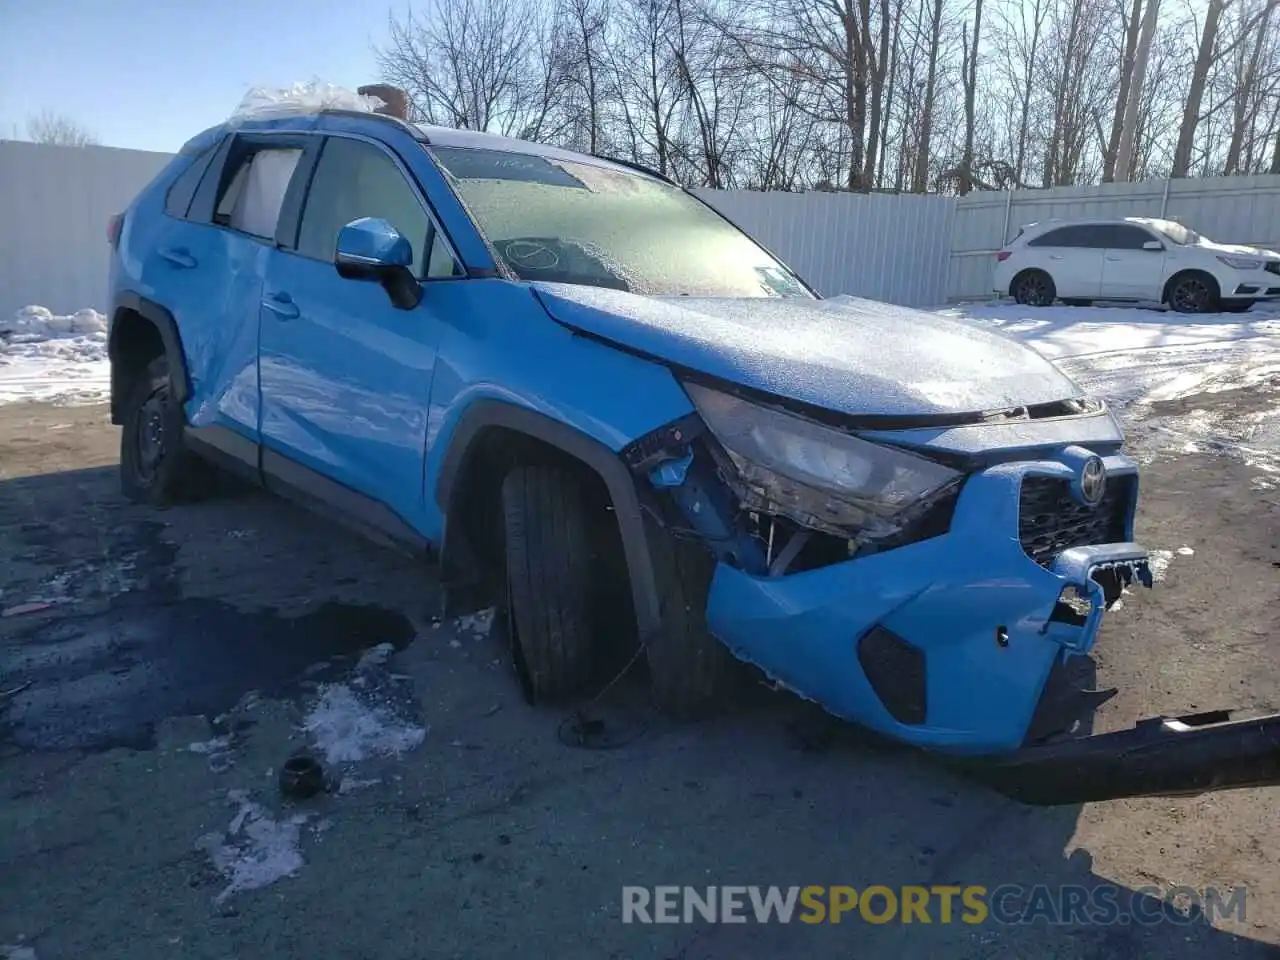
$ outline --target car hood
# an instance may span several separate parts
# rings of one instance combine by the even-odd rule
[[[967,322],[862,299],[728,298],[648,297],[597,287],[536,283],[533,290],[554,319],[572,329],[681,367],[749,388],[853,416],[929,417],[994,411],[1082,397],[1081,389],[1038,353],[1012,339]]]
[[[1202,239],[1198,245],[1202,248],[1216,253],[1242,255],[1247,255],[1271,261],[1280,260],[1280,253],[1251,246],[1226,244]]]

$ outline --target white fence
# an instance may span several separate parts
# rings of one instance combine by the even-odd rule
[[[1243,177],[1173,180],[972,194],[957,201],[951,236],[947,294],[951,300],[990,296],[994,254],[1015,235],[1020,225],[1052,218],[1148,216],[1173,218],[1217,241],[1280,249],[1280,175],[1259,175]]]
[[[1280,176],[1256,176],[971,194],[963,198],[910,195],[801,194],[698,190],[701,195],[789,263],[824,295],[847,293],[909,305],[925,305],[989,295],[994,254],[1022,223],[1056,217],[1143,215],[1172,216],[1215,240],[1280,248]],[[0,140],[0,318],[27,304],[40,304],[63,314],[87,306],[105,310],[109,252],[105,231],[109,217],[122,209],[171,157],[165,154],[100,147],[70,148]]]
[[[818,192],[804,193],[698,190],[698,194],[783,259],[823,295],[851,294],[908,305],[938,304],[947,298],[947,264],[956,204],[952,198],[920,195],[867,195]]]
[[[0,140],[0,317],[6,318],[24,305],[39,304],[61,314],[87,307],[106,309],[109,248],[106,232],[110,216],[123,210],[134,196],[172,157],[167,154],[102,147],[62,147]]]

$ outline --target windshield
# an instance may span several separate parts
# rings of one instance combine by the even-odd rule
[[[609,287],[646,295],[749,297],[811,296],[793,273],[715,212],[680,189],[649,177],[599,165],[500,150],[436,146],[430,148],[480,227],[514,273],[522,279]]]
[[[1178,245],[1192,245],[1200,243],[1203,238],[1194,231],[1176,222],[1160,220],[1149,221],[1151,226],[1172,242]]]

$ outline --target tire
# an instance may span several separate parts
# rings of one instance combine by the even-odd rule
[[[661,610],[662,629],[659,635],[649,639],[646,652],[654,700],[661,711],[675,719],[701,719],[726,707],[740,677],[740,665],[726,647],[708,632],[705,617],[706,604],[716,560],[701,544],[677,538],[649,520],[647,534]]]
[[[1220,301],[1219,308],[1222,312],[1231,313],[1241,313],[1248,312],[1253,305],[1253,301]]]
[[[592,598],[595,581],[589,524],[582,486],[574,473],[553,465],[517,466],[506,475],[501,489],[506,600],[498,606],[497,616],[504,618],[513,660],[526,700],[532,704],[563,701],[578,693],[590,678],[594,664]]]
[[[1056,298],[1056,287],[1050,275],[1041,270],[1027,270],[1015,277],[1011,292],[1015,301],[1021,305],[1043,307],[1051,306]]]
[[[1209,274],[1197,271],[1176,276],[1170,283],[1167,291],[1166,302],[1169,307],[1176,312],[1188,314],[1209,313],[1218,311],[1220,294],[1216,280]]]
[[[1082,299],[1074,298],[1068,299],[1064,298],[1062,301],[1065,305],[1075,307],[1089,307],[1093,305],[1093,301],[1088,299]]]
[[[131,385],[127,393],[123,409],[120,454],[120,484],[123,495],[131,501],[156,506],[166,506],[198,499],[208,492],[212,469],[184,447],[185,416],[181,406],[172,397],[167,359],[162,356],[153,360]]]

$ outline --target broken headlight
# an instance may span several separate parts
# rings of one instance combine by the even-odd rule
[[[905,522],[962,479],[962,474],[937,463],[887,446],[875,444],[802,418],[748,402],[738,397],[688,382],[684,388],[737,471],[738,491],[748,509],[780,514],[801,525],[861,540],[873,540],[896,533]]]

